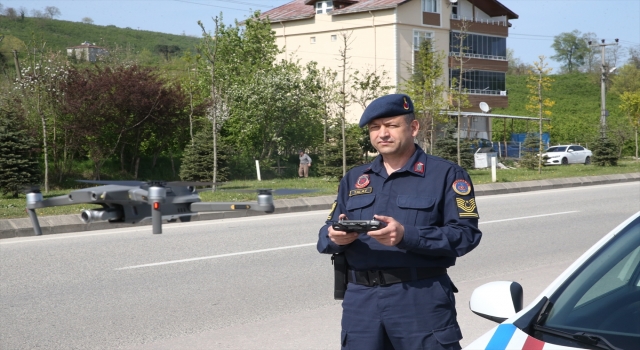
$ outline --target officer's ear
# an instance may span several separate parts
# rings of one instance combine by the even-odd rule
[[[419,124],[418,120],[415,120],[415,119],[411,121],[410,125],[412,136],[415,137],[417,136],[419,129]]]

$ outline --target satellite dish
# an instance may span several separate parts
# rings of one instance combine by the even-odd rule
[[[479,105],[480,109],[485,113],[489,112],[490,110],[490,109],[489,105],[485,102],[480,102]]]

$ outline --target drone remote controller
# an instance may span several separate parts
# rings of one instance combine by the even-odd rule
[[[386,223],[376,220],[342,220],[332,223],[333,229],[337,231],[353,232],[362,233],[378,230],[385,227]]]

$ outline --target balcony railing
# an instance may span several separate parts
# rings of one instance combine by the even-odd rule
[[[497,19],[480,19],[476,18],[475,20],[471,18],[461,17],[462,16],[456,14],[452,14],[450,19],[467,21],[471,22],[487,24],[496,25],[506,26],[508,25],[506,19],[505,20]]]
[[[505,56],[501,56],[487,55],[479,54],[465,53],[464,52],[463,57],[468,58],[472,58],[485,59],[492,60],[507,61],[507,57]],[[461,55],[457,52],[450,52],[449,55],[458,57]]]

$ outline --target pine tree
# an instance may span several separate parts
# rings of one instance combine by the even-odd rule
[[[592,163],[599,166],[616,166],[618,161],[618,152],[615,144],[607,137],[598,139],[592,146],[593,156]]]
[[[525,139],[523,144],[522,153],[519,164],[522,167],[532,170],[538,169],[540,163],[538,154],[540,154],[539,148],[540,142],[540,136],[537,134],[529,133]],[[542,159],[542,164],[546,163],[546,158]]]
[[[213,146],[212,148],[213,136],[212,129],[210,126],[202,129],[194,135],[194,141],[193,145],[189,144],[185,149],[180,170],[180,178],[184,181],[212,181],[213,177]],[[227,177],[228,169],[226,165],[226,155],[225,148],[218,139],[218,172],[216,181],[226,181]]]
[[[453,162],[457,164],[458,156],[458,148],[456,136],[457,134],[455,125],[452,123],[448,123],[444,129],[444,136],[436,141],[434,155]],[[472,151],[472,146],[469,140],[465,139],[460,140],[460,147],[461,151],[460,154],[462,167],[466,169],[471,169],[474,165],[474,157]]]
[[[318,164],[318,172],[321,176],[334,177],[341,179],[343,175],[343,164],[342,151],[343,151],[340,125],[338,123],[328,130],[329,141],[326,145],[326,155],[314,164]],[[362,133],[360,129],[357,125],[348,125],[346,128],[346,159],[347,169],[354,166],[359,165],[363,163],[363,154],[361,146],[358,142],[362,140]]]
[[[14,112],[5,110],[0,110],[0,190],[4,194],[11,194],[15,199],[25,186],[34,185],[39,183],[41,174],[35,150],[37,149],[38,145],[37,141],[28,134],[22,121]]]

